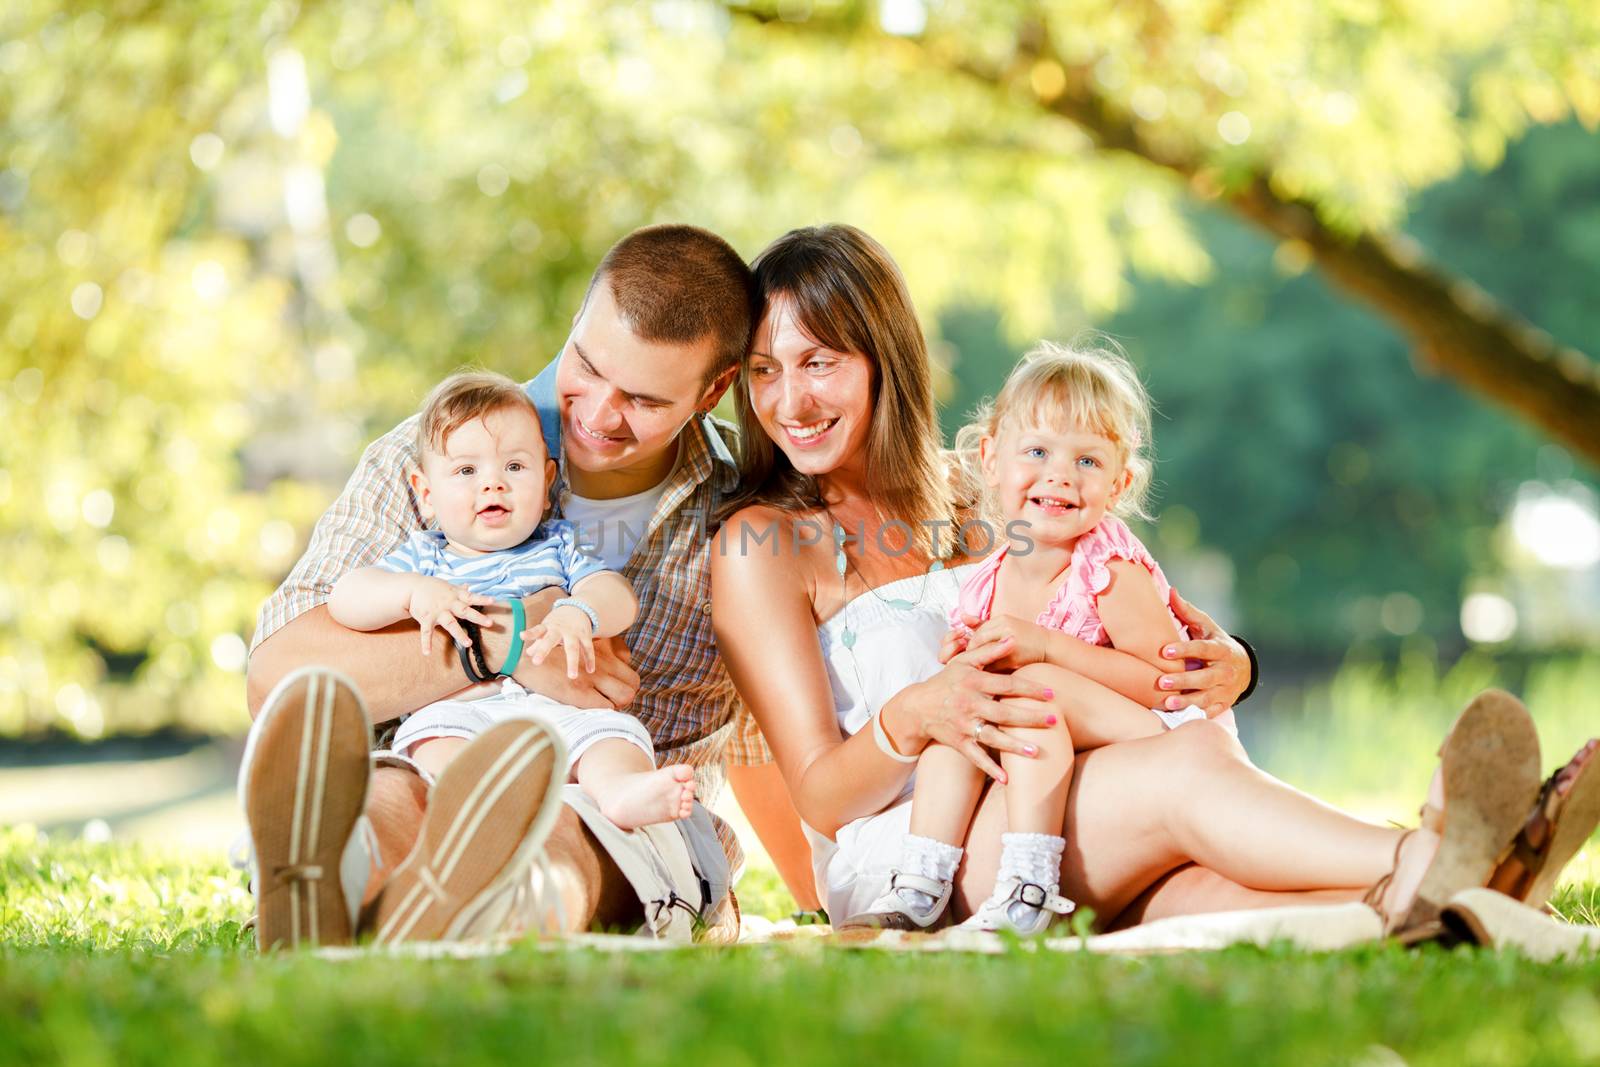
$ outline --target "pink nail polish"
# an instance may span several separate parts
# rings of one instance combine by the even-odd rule
[[[1025,754],[1029,756],[1036,756],[1038,752],[1037,746],[1029,745],[1025,747]]]
[[[1046,725],[1052,726],[1057,723],[1057,717],[1052,714],[1046,717]]]
[[[1054,698],[1054,694],[1053,689],[1046,688],[1043,693],[1043,699],[1049,700]]]
[[[1176,648],[1169,646],[1163,650],[1163,656],[1166,658],[1173,658],[1176,653]]]
[[[1165,677],[1160,679],[1159,685],[1164,689],[1172,689],[1172,679]]]

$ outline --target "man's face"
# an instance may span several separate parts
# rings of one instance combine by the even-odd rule
[[[687,345],[643,341],[627,326],[616,305],[609,283],[602,277],[594,287],[560,357],[556,381],[562,420],[562,441],[568,463],[588,473],[621,472],[658,463],[674,444],[677,434],[697,410],[710,410],[732,375],[723,375],[708,386],[705,379],[714,358],[711,337]]]

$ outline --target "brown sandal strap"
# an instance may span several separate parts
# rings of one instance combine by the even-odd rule
[[[1384,874],[1373,884],[1362,898],[1362,902],[1378,913],[1383,922],[1385,933],[1391,932],[1393,919],[1383,904],[1383,898],[1394,878],[1405,843],[1416,831],[1412,828],[1404,831],[1397,840],[1390,870]]]

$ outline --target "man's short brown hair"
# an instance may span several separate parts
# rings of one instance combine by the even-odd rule
[[[537,409],[523,387],[505,375],[488,371],[464,371],[452,375],[435,386],[424,402],[416,430],[416,446],[419,463],[423,454],[441,454],[451,433],[466,423],[504,409],[523,407],[538,421]]]
[[[711,338],[714,357],[706,381],[741,363],[748,350],[758,311],[753,275],[745,262],[726,241],[705,229],[679,224],[666,224],[639,228],[614,245],[596,269],[589,291],[604,278],[629,329],[646,342],[688,344]]]

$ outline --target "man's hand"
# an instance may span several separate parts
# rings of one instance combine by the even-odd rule
[[[1170,595],[1170,604],[1178,619],[1196,636],[1192,639],[1175,641],[1163,647],[1162,656],[1167,660],[1198,661],[1200,665],[1186,671],[1162,675],[1157,684],[1162,688],[1180,695],[1168,696],[1163,705],[1170,710],[1177,710],[1191,704],[1199,706],[1213,717],[1232,706],[1248,687],[1251,679],[1250,659],[1244,649],[1205,613],[1187,602],[1173,589]]]
[[[458,621],[465,619],[481,625],[488,623],[487,617],[476,608],[495,605],[495,598],[472,593],[465,588],[432,576],[416,575],[407,602],[407,610],[420,626],[422,655],[430,655],[434,629],[444,629],[457,646],[464,646],[470,642]]]

